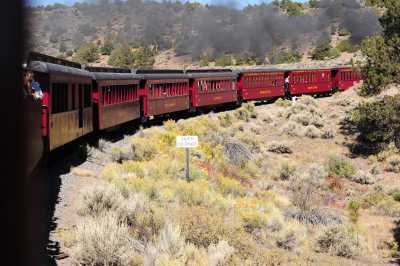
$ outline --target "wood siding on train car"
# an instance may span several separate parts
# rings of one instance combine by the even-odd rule
[[[52,74],[50,77],[50,82],[48,99],[49,141],[49,149],[52,150],[76,139],[84,135],[93,131],[93,121],[91,93],[92,82],[90,78],[86,77],[66,75],[64,74]]]
[[[252,100],[265,99],[275,97],[284,96],[284,71],[280,72],[247,72],[242,75],[240,82],[240,94],[243,100]]]
[[[329,92],[332,91],[334,84],[331,73],[331,70],[296,70],[289,72],[289,90],[291,95],[309,94]]]
[[[163,80],[148,80],[146,83],[146,93],[147,103],[145,113],[146,116],[152,116],[181,111],[189,109],[189,83],[187,79],[167,79]]]
[[[139,80],[103,80],[98,82],[97,90],[99,94],[99,100],[98,107],[99,111],[98,115],[99,123],[99,129],[105,129],[131,121],[140,118],[140,112],[139,85]]]
[[[198,107],[218,105],[224,103],[234,102],[237,101],[237,97],[236,80],[231,77],[223,77],[209,78],[203,77],[205,78],[196,78],[193,80],[192,91],[192,96],[191,100],[194,107]]]

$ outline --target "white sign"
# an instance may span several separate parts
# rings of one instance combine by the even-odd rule
[[[176,139],[176,147],[181,148],[194,148],[198,146],[198,136],[177,136]]]

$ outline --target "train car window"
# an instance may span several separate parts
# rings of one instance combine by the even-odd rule
[[[127,89],[127,100],[130,101],[135,99],[135,94],[134,96],[135,89],[135,85],[131,85],[133,86],[129,86]]]
[[[52,86],[52,114],[69,111],[68,110],[68,84],[66,83],[53,83]]]
[[[115,90],[114,86],[109,86],[109,104],[114,104],[115,102]]]
[[[149,88],[152,92],[152,97],[156,97],[157,93],[157,86],[154,84],[155,85],[149,84]]]
[[[112,101],[111,96],[112,98],[111,93],[111,86],[107,86],[106,89],[107,100],[106,104],[108,105],[111,104],[111,99]]]
[[[91,106],[91,85],[89,84],[85,84],[84,87],[84,106],[82,107],[86,108]]]
[[[115,86],[116,92],[116,103],[120,103],[122,101],[121,98],[121,87],[119,86]]]
[[[101,88],[101,104],[104,105],[105,99],[105,89],[103,85]]]
[[[110,105],[114,103],[114,86],[108,86],[108,104]]]
[[[149,84],[149,87],[152,92],[152,96],[155,97],[156,97],[157,93],[157,89],[156,85]]]
[[[72,84],[71,87],[71,109],[74,110],[76,109],[76,99],[75,84]]]

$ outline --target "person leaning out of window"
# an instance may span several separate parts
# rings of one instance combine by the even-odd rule
[[[29,71],[26,71],[24,75],[23,86],[24,97],[26,97],[30,95],[36,100],[40,100],[43,98],[43,94],[39,83],[38,82],[34,80],[34,74],[32,71],[28,70]]]

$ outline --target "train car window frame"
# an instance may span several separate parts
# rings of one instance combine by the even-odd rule
[[[62,82],[53,82],[55,83],[51,83],[51,113],[54,114],[65,112],[69,111],[68,97],[69,85],[68,83]]]

